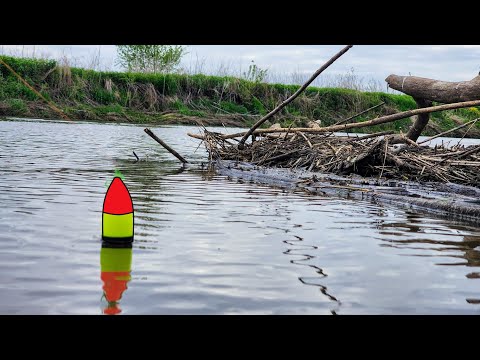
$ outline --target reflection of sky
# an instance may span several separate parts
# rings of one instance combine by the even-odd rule
[[[480,71],[480,45],[357,45],[329,68],[325,75],[345,74],[353,68],[356,74],[362,77],[375,79],[382,82],[391,72],[399,75],[413,75],[434,78],[449,81],[460,81],[472,79]],[[186,69],[202,69],[206,72],[215,71],[223,67],[229,69],[229,73],[241,73],[247,69],[252,60],[262,69],[268,68],[272,74],[304,73],[310,75],[327,60],[343,47],[343,45],[266,45],[190,45],[182,65]],[[64,55],[71,57],[77,64],[87,66],[98,52],[102,60],[102,67],[115,68],[115,45],[36,45],[35,50],[36,54],[58,58]],[[13,51],[18,55],[32,53],[34,49],[32,45],[26,46],[0,45],[0,51],[7,53]]]
[[[197,169],[200,161],[206,161],[203,147],[194,154],[198,141],[185,137],[192,127],[152,127],[155,133],[192,162],[185,171],[179,173],[180,164],[148,137],[141,126],[118,126],[88,123],[0,122],[0,138],[2,166],[0,173],[0,293],[0,313],[100,314],[102,288],[99,257],[102,205],[106,190],[105,181],[112,178],[115,169],[121,170],[135,204],[135,228],[131,281],[121,302],[122,314],[181,313],[312,313],[329,314],[332,309],[340,313],[474,313],[480,309],[465,299],[480,299],[479,279],[467,274],[478,273],[478,250],[461,247],[469,236],[470,241],[480,241],[478,229],[367,202],[313,196],[233,181],[217,176],[208,182]],[[327,293],[340,301],[340,306],[321,292],[326,288]],[[135,163],[132,148],[142,160]]]

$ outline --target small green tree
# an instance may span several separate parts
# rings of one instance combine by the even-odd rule
[[[257,83],[263,82],[266,80],[268,69],[262,69],[257,66],[254,62],[254,60],[251,60],[252,64],[248,67],[248,72],[243,72],[243,77],[247,80]]]
[[[172,72],[179,63],[186,50],[183,46],[175,45],[117,45],[118,64],[126,68],[129,72],[160,73]]]

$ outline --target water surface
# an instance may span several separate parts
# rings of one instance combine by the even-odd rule
[[[54,121],[31,121],[11,120],[0,123],[0,314],[101,314],[108,305],[103,295],[100,267],[101,237],[101,211],[106,188],[116,169],[120,170],[131,193],[135,209],[135,240],[132,254],[131,277],[119,303],[121,314],[478,314],[480,310],[480,229],[453,222],[371,202],[310,195],[236,181],[201,170],[201,163],[206,161],[206,153],[197,140],[187,137],[186,133],[197,129],[190,127],[150,127],[155,133],[193,163],[183,169],[179,162],[144,133],[143,126]],[[136,163],[132,150],[141,158]]]

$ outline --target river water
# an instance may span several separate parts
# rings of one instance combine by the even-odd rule
[[[117,313],[128,314],[480,314],[480,229],[390,206],[382,206],[371,202],[310,195],[237,181],[203,171],[200,164],[206,161],[206,153],[197,140],[187,137],[186,132],[198,130],[194,127],[150,127],[158,136],[192,162],[186,168],[143,132],[144,126],[14,119],[0,122],[0,314],[104,314],[110,306],[104,295],[101,267],[101,221],[103,201],[108,184],[117,169],[123,174],[133,200],[135,211],[135,240],[133,244],[130,276],[116,305]],[[136,163],[132,150],[140,157]]]

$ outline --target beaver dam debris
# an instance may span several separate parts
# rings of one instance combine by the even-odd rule
[[[210,162],[220,174],[250,181],[292,189],[301,189],[313,194],[332,195],[345,195],[351,198],[366,199],[408,207],[449,218],[480,224],[480,145],[466,147],[458,143],[451,147],[441,145],[432,147],[425,144],[439,135],[417,143],[403,136],[384,132],[361,136],[348,136],[331,133],[308,133],[294,129],[284,129],[284,133],[260,134],[261,138],[257,139],[240,150],[237,145],[242,134],[233,139],[227,135],[204,130],[204,135],[188,134],[193,137],[202,139],[208,153]]]
[[[286,189],[307,191],[312,194],[342,196],[354,199],[373,200],[382,203],[389,203],[475,224],[480,226],[480,155],[480,145],[466,147],[460,144],[450,148],[443,146],[428,147],[419,145],[411,141],[401,144],[390,144],[396,137],[387,132],[368,135],[351,137],[332,134],[310,134],[302,133],[268,134],[241,150],[236,146],[235,139],[225,139],[222,134],[205,131],[203,137],[212,167],[220,174],[248,181],[281,187]]]
[[[389,86],[412,96],[419,108],[378,117],[367,121],[355,122],[357,115],[328,127],[296,128],[282,128],[276,126],[266,129],[258,128],[265,120],[280,111],[285,102],[293,100],[293,96],[284,101],[246,132],[231,134],[222,134],[209,131],[203,127],[203,134],[187,134],[192,137],[202,140],[209,155],[210,162],[220,174],[291,189],[301,189],[318,194],[337,194],[346,192],[350,196],[364,199],[369,197],[376,200],[415,208],[451,218],[458,218],[480,224],[480,145],[465,147],[460,141],[454,146],[437,145],[433,147],[428,145],[434,139],[465,127],[465,136],[480,118],[472,120],[455,128],[417,143],[418,138],[429,121],[429,114],[433,112],[480,106],[479,76],[468,82],[452,83],[418,77],[390,75],[386,80]],[[392,122],[413,116],[417,116],[407,134],[395,134],[391,131],[376,133],[363,136],[339,135],[335,133]],[[348,47],[331,59],[330,63],[345,53]],[[294,94],[298,96],[305,85]],[[251,135],[251,143],[245,142]]]
[[[210,162],[220,174],[251,181],[293,189],[301,189],[313,194],[332,195],[345,195],[351,198],[368,199],[414,209],[480,225],[480,145],[465,146],[459,141],[453,146],[448,147],[443,145],[429,146],[431,140],[455,130],[436,135],[417,143],[402,134],[393,134],[389,131],[365,135],[339,135],[329,130],[333,128],[277,128],[255,130],[251,142],[240,148],[238,144],[246,133],[224,134],[209,131],[203,127],[203,134],[187,134],[192,137],[202,140],[209,155]],[[479,119],[475,119],[458,127],[473,126]]]
[[[405,143],[394,143],[397,135],[390,135],[386,132],[357,137],[338,136],[334,134],[312,134],[301,132],[267,135],[241,150],[233,142],[226,139],[221,134],[205,131],[204,142],[212,160],[232,160],[270,167],[297,169],[304,169],[308,171],[346,175],[356,174],[365,177],[369,177],[424,182],[447,182],[478,187],[480,183],[480,145],[466,147],[459,144],[453,147],[420,145],[407,139]]]

